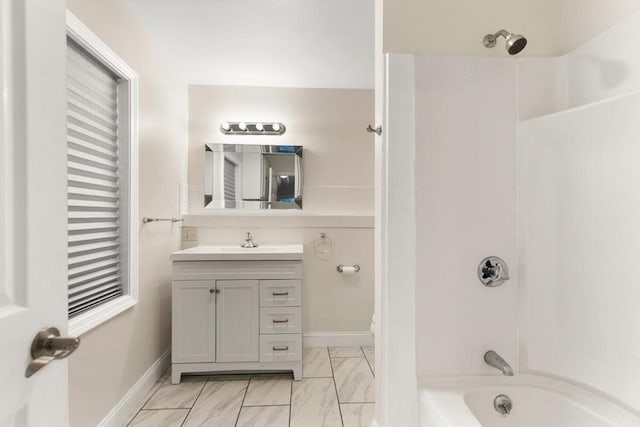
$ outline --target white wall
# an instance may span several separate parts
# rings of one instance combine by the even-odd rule
[[[516,119],[516,66],[513,58],[447,57],[420,55],[416,57],[415,107],[416,111],[416,225],[417,254],[416,311],[417,373],[423,375],[500,374],[483,362],[483,353],[492,348],[506,359],[515,369],[517,365],[517,277],[515,131]],[[494,255],[503,258],[511,270],[511,280],[497,288],[487,288],[477,279],[477,268],[482,258]]]
[[[374,308],[373,199],[374,161],[373,136],[364,130],[373,121],[374,95],[373,90],[270,88],[204,86],[191,86],[189,93],[190,146],[189,151],[189,211],[192,216],[184,224],[198,227],[198,244],[240,244],[246,232],[252,232],[256,241],[262,244],[289,243],[303,243],[305,248],[304,269],[304,332],[307,336],[325,333],[339,334],[355,332],[372,341],[368,333]],[[303,145],[304,168],[303,210],[296,212],[266,212],[245,216],[233,211],[223,215],[204,209],[201,189],[204,182],[204,144],[219,142]],[[285,124],[287,131],[283,136],[224,136],[218,128],[223,121],[278,121]],[[322,231],[333,241],[333,251],[325,256],[314,253],[314,242]],[[344,276],[337,273],[337,264],[351,265],[355,263],[361,265],[361,272],[354,276]],[[185,242],[186,247],[197,242]]]
[[[179,248],[179,228],[160,223],[141,226],[139,253],[139,302],[135,307],[83,335],[81,345],[69,360],[70,380],[70,409],[71,425],[81,427],[97,425],[142,375],[170,346],[170,276],[169,253]],[[133,68],[139,75],[140,89],[139,180],[140,202],[140,216],[170,217],[179,215],[179,183],[186,179],[187,130],[187,88],[156,49],[145,30],[122,1],[68,0],[67,5],[70,10]]]

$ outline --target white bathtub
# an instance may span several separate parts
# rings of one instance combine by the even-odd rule
[[[496,376],[443,378],[423,380],[420,385],[419,408],[420,427],[640,427],[640,417],[624,409],[604,397],[577,386],[560,381],[540,376],[528,375],[518,375],[513,377]],[[493,401],[500,393],[509,396],[513,404],[510,415],[503,417],[494,408]]]

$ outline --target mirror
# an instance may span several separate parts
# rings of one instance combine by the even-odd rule
[[[273,209],[302,209],[302,179],[303,173],[302,146],[278,145],[205,144],[205,181],[204,202],[206,208],[221,209],[246,209],[250,210]]]

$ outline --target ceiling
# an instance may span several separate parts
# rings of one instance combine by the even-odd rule
[[[189,84],[323,88],[374,88],[374,0],[126,0],[131,8],[149,30],[153,39],[175,64]]]

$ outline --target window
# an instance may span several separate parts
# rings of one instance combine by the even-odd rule
[[[123,61],[71,14],[67,11],[67,101],[68,223],[68,272],[69,334],[79,335],[133,306],[137,301],[137,131],[137,75]]]

